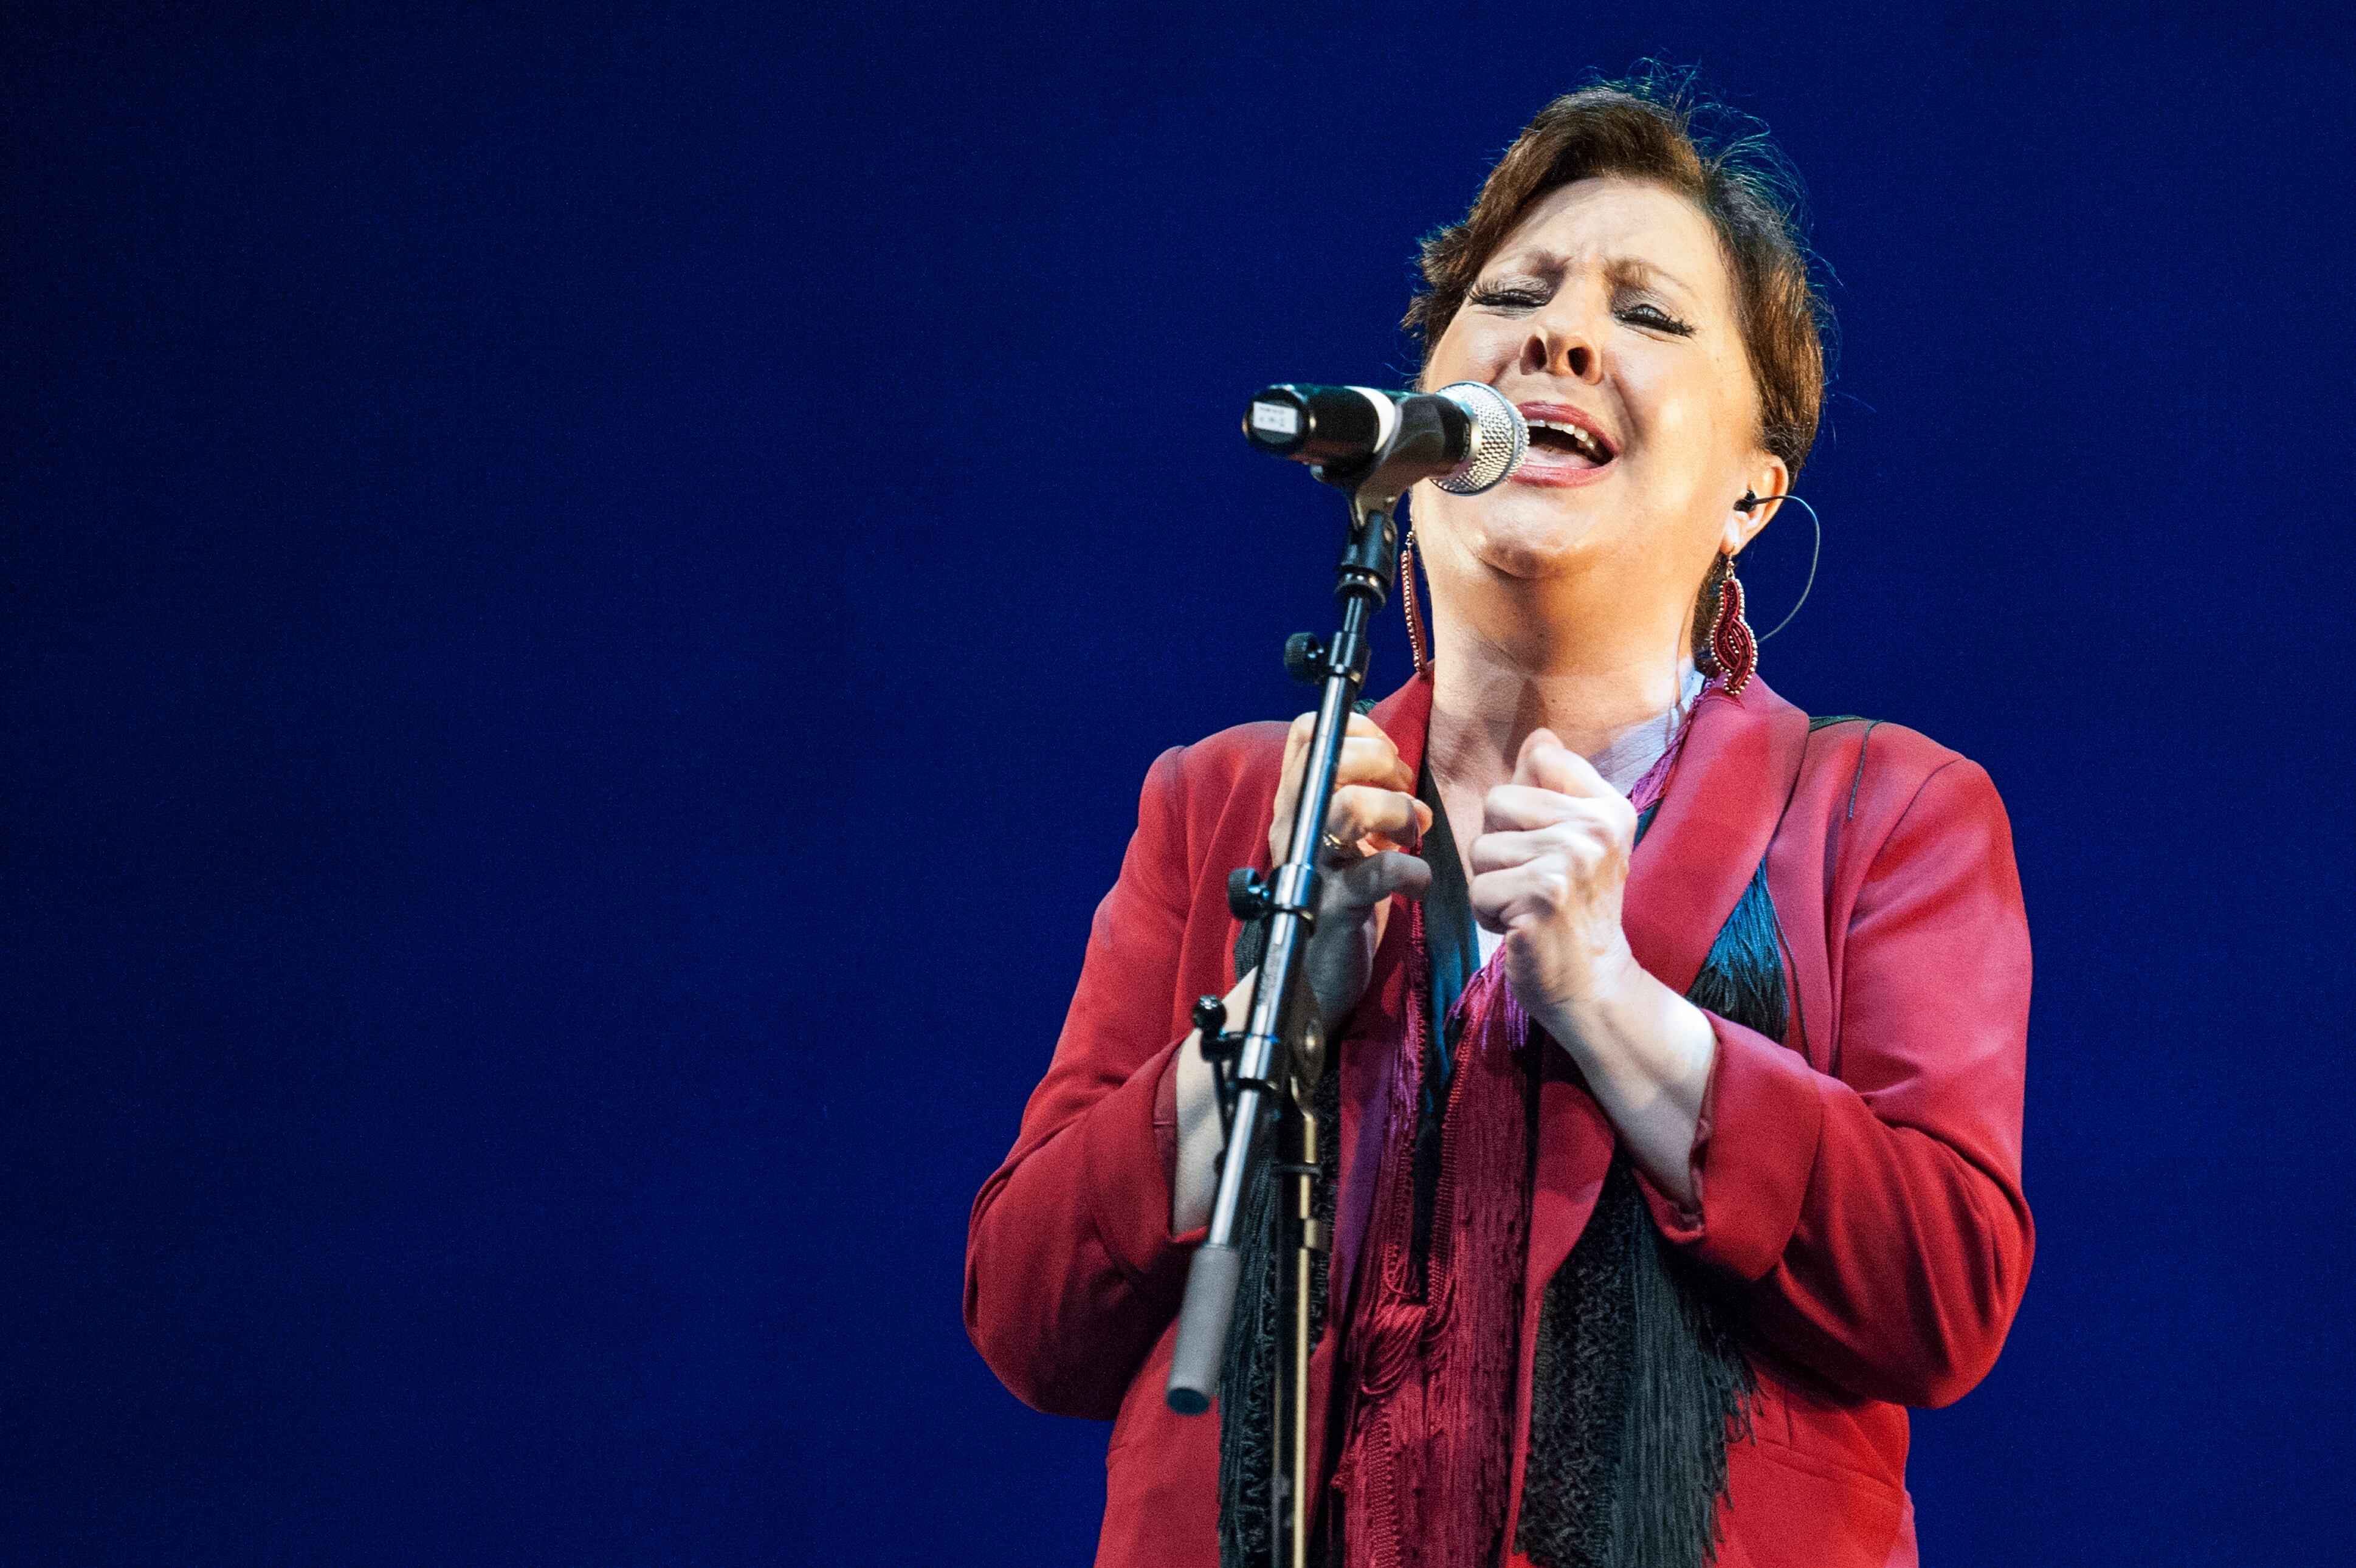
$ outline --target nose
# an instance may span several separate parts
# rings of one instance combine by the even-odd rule
[[[1525,373],[1563,376],[1592,386],[1601,378],[1601,356],[1595,334],[1582,315],[1568,308],[1543,313],[1532,322],[1530,334],[1523,347],[1519,367]]]

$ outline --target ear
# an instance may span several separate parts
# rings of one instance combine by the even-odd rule
[[[1760,453],[1747,475],[1748,496],[1761,498],[1761,504],[1741,510],[1730,506],[1723,523],[1720,551],[1730,556],[1739,553],[1780,509],[1780,500],[1769,500],[1787,493],[1790,471],[1783,460],[1770,453]]]

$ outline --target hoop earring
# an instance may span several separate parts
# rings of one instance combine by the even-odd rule
[[[1429,677],[1431,666],[1415,586],[1415,536],[1411,524],[1400,552],[1398,573],[1402,602],[1416,677],[1421,678]]]
[[[1725,690],[1730,697],[1739,697],[1757,671],[1757,640],[1744,618],[1744,592],[1735,573],[1732,556],[1721,556],[1725,568],[1719,583],[1717,603],[1708,639],[1712,657],[1725,681]]]

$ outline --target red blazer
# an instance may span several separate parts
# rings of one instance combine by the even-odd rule
[[[1720,1568],[1872,1568],[1915,1562],[1905,1405],[1944,1405],[1974,1387],[1997,1356],[2029,1274],[2033,1232],[2019,1179],[2029,948],[2006,814],[1983,769],[1907,729],[1845,720],[1820,728],[1756,679],[1739,699],[1706,694],[1627,884],[1623,927],[1638,961],[1682,994],[1762,858],[1788,948],[1793,1027],[1781,1041],[1715,1018],[1719,1051],[1695,1157],[1702,1199],[1694,1214],[1647,1190],[1663,1233],[1732,1285],[1759,1381],[1751,1439],[1732,1444]],[[979,1194],[970,1220],[964,1308],[971,1339],[1009,1389],[1041,1411],[1114,1421],[1098,1563],[1127,1568],[1216,1564],[1216,1418],[1173,1414],[1162,1394],[1193,1234],[1169,1232],[1172,1175],[1163,1075],[1196,999],[1234,984],[1225,877],[1237,865],[1261,866],[1285,727],[1266,722],[1227,731],[1155,762],[1117,884],[1098,908],[1080,981],[1050,1069],[1028,1103],[1012,1152]],[[1580,1233],[1604,1179],[1615,1135],[1575,1077],[1550,1073],[1543,1083],[1524,1305],[1514,1494],[1518,1509],[1539,1295]],[[1333,1300],[1345,1303],[1385,1136],[1383,1084],[1405,1029],[1407,923],[1395,918],[1338,1054],[1342,1118]],[[1421,765],[1430,687],[1417,679],[1374,710],[1412,769]],[[1336,1334],[1317,1349],[1315,1407],[1326,1408]]]

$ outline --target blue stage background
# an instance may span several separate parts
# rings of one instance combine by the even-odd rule
[[[2038,953],[2027,1148],[2038,1264],[2008,1350],[1979,1392],[1919,1421],[1912,1475],[1928,1563],[2311,1563],[2340,1548],[2351,1451],[2349,714],[2347,36],[2324,8],[2178,7],[1007,8],[865,4],[785,20],[773,7],[11,8],[0,29],[5,165],[5,1053],[0,1053],[0,1556],[12,1563],[1081,1563],[1092,1546],[1104,1429],[1027,1412],[991,1379],[958,1321],[964,1216],[1046,1059],[1148,763],[1167,745],[1300,706],[1276,659],[1285,633],[1326,625],[1338,504],[1235,435],[1241,400],[1267,379],[1395,379],[1415,240],[1463,208],[1491,158],[1549,95],[1644,56],[1693,64],[1772,127],[1809,180],[1844,342],[1824,437],[1802,485],[1827,524],[1815,596],[1762,667],[1803,707],[1903,720],[1984,762],[2009,802]],[[1762,616],[1791,603],[1809,542],[1794,513],[1745,562]],[[1405,640],[1387,618],[1375,682],[1404,677]]]

